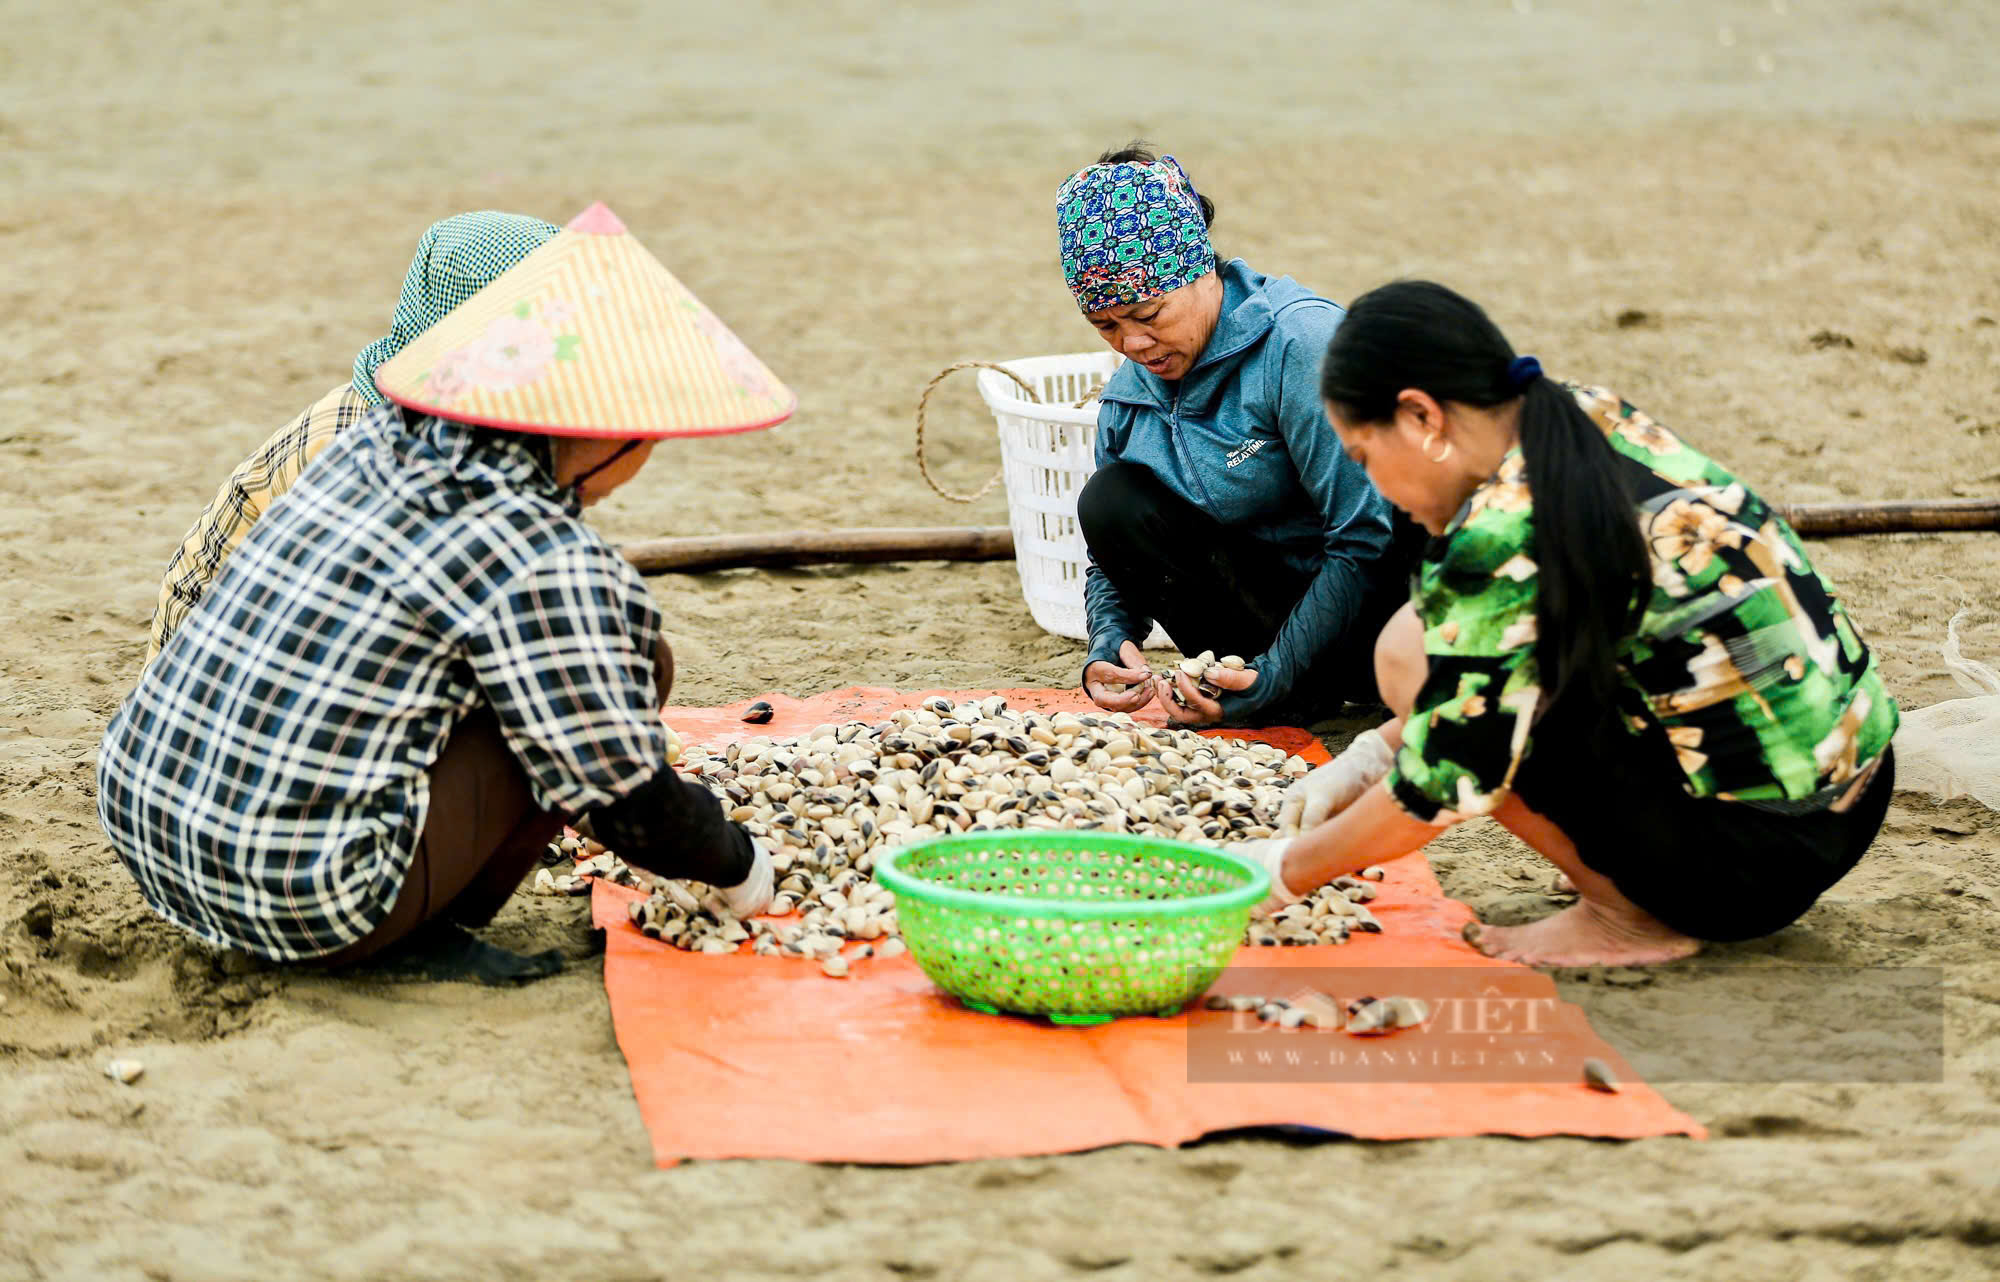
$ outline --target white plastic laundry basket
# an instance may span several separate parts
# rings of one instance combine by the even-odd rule
[[[997,423],[1017,568],[1026,602],[1037,624],[1053,634],[1079,639],[1089,638],[1083,591],[1088,552],[1076,518],[1078,494],[1095,469],[1094,448],[1098,407],[1094,400],[1078,409],[1075,404],[1101,387],[1123,360],[1114,353],[1102,351],[1017,359],[1002,363],[1035,389],[1043,403],[1031,402],[1011,379],[992,369],[980,369],[976,385]],[[1157,624],[1143,644],[1150,649],[1172,645]]]

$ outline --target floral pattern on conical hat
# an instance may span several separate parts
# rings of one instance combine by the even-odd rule
[[[758,358],[600,203],[578,215],[561,233],[446,315],[375,372],[381,393],[411,410],[474,424],[530,433],[587,437],[658,438],[723,434],[769,428],[792,414],[797,399]]]

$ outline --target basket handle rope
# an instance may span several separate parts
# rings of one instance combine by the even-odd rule
[[[974,502],[992,490],[1004,476],[1004,464],[978,489],[970,494],[958,494],[944,488],[930,471],[926,454],[927,406],[932,394],[941,383],[952,374],[962,370],[976,368],[992,370],[1005,375],[1017,385],[1031,403],[1042,404],[1041,398],[1032,386],[1011,369],[996,363],[975,360],[958,362],[944,368],[923,387],[916,410],[916,456],[922,476],[932,490],[947,500],[960,503]],[[1098,396],[1101,384],[1071,406],[1080,409]]]
[[[1018,385],[1032,403],[1041,404],[1041,399],[1035,389],[1013,371],[1000,364],[977,360],[957,362],[944,368],[925,385],[916,408],[916,456],[923,478],[933,491],[947,500],[959,503],[971,503],[988,493],[1000,482],[1004,473],[1004,464],[972,494],[958,494],[943,487],[931,473],[926,454],[927,405],[932,394],[943,381],[955,372],[972,368],[990,369],[1005,375]]]

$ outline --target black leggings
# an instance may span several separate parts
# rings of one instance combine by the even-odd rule
[[[1156,620],[1185,655],[1207,651],[1251,657],[1266,651],[1316,576],[1290,567],[1278,547],[1243,530],[1229,527],[1167,488],[1147,466],[1117,461],[1096,471],[1078,496],[1078,520],[1094,562],[1133,613]],[[1374,674],[1374,645],[1382,627],[1406,598],[1402,579],[1386,566],[1383,587],[1371,593],[1362,615],[1334,652],[1266,716],[1309,722],[1338,714],[1344,702],[1379,703]]]

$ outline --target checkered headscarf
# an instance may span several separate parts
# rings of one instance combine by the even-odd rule
[[[1148,164],[1125,162],[1091,165],[1064,182],[1057,195],[1058,228],[1065,277],[1082,311],[1091,312],[1160,296],[1195,281],[1213,269],[1214,255],[1194,186],[1173,156]]]
[[[373,382],[376,369],[403,349],[409,342],[557,234],[558,227],[531,217],[495,211],[481,211],[457,215],[433,224],[422,236],[405,280],[388,335],[364,348],[354,363],[353,388],[371,406],[387,403]]]

